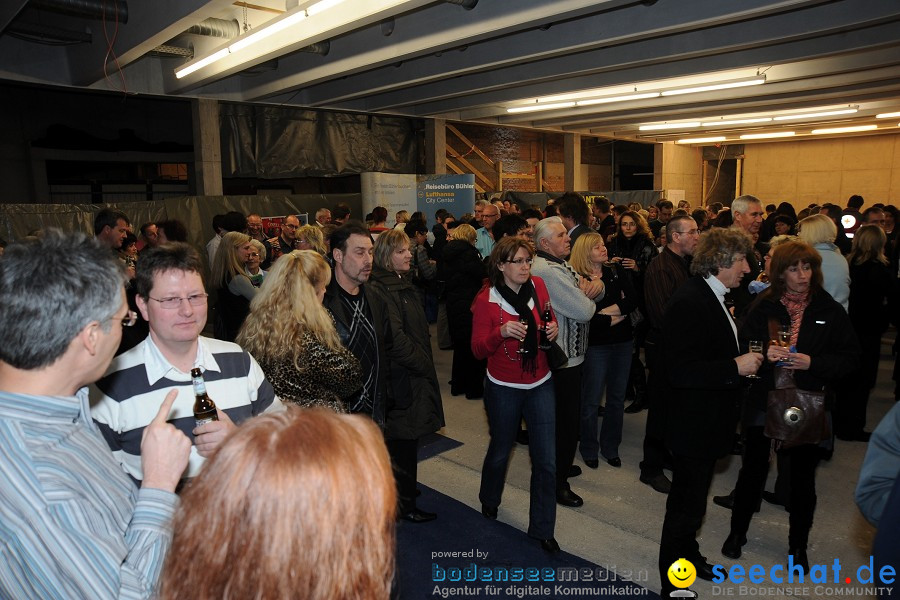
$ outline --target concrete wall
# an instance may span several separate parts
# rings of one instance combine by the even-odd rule
[[[690,202],[692,207],[699,207],[702,203],[702,156],[700,147],[683,146],[672,143],[664,143],[655,145],[654,152],[654,190],[684,190],[684,199]]]
[[[743,178],[743,192],[758,196],[765,204],[786,201],[801,209],[812,203],[832,202],[844,206],[847,199],[854,194],[863,195],[867,205],[878,202],[900,205],[900,135],[870,136],[746,145]]]

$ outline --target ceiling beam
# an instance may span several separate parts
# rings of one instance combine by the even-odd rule
[[[129,2],[129,23],[124,25],[119,24],[117,34],[115,22],[106,21],[106,29],[110,37],[115,36],[113,47],[119,67],[124,67],[140,58],[153,49],[179,35],[187,29],[208,17],[231,7],[233,0],[168,0],[134,1]],[[80,86],[90,86],[104,78],[104,62],[107,61],[106,73],[117,70],[112,55],[107,56],[108,46],[101,22],[96,22],[97,29],[93,32],[93,42],[89,45],[72,46],[69,50],[69,64],[72,75],[72,84]]]
[[[1,34],[16,17],[29,1],[27,0],[7,0],[0,4],[0,32]]]

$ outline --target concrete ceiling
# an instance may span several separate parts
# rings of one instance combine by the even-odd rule
[[[223,0],[6,0],[0,7],[0,78],[147,94],[216,97],[220,99],[427,117],[546,129],[633,140],[660,141],[719,136],[742,143],[741,134],[794,131],[796,137],[810,136],[813,129],[854,125],[878,125],[876,132],[897,133],[900,117],[875,119],[876,114],[900,112],[900,0],[498,0],[410,1],[399,7],[359,15],[359,22],[303,39],[305,24],[296,25],[298,42],[240,65],[232,58],[178,80],[173,73],[190,58],[166,58],[150,52],[162,45],[179,47],[200,58],[230,44],[230,40],[185,32],[208,17],[236,22],[236,31],[258,31],[266,22],[298,9],[297,0],[258,0],[246,3]],[[762,85],[517,113],[506,112],[512,108],[669,90],[711,82],[744,80],[764,74]],[[366,0],[348,0],[328,10],[355,16]],[[700,122],[696,125],[641,132],[640,125]],[[856,109],[854,113],[806,118],[803,113],[841,110]],[[318,53],[296,48],[316,41]],[[754,121],[719,126],[716,121]]]

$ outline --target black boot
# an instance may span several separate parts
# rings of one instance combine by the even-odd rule
[[[723,544],[721,551],[724,556],[735,560],[739,559],[742,553],[742,546],[747,543],[747,539],[745,535],[736,533],[732,531]]]

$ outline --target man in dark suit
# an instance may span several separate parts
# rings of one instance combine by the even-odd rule
[[[696,536],[705,514],[708,493],[716,460],[726,455],[731,448],[744,387],[742,376],[754,374],[764,358],[758,353],[740,354],[736,325],[723,300],[727,291],[736,287],[750,270],[746,257],[751,250],[751,240],[743,232],[727,229],[715,228],[702,235],[695,250],[691,268],[692,277],[681,285],[669,301],[663,321],[662,334],[667,380],[671,391],[667,407],[665,440],[673,455],[673,481],[668,499],[660,546],[659,565],[664,599],[675,589],[669,582],[667,571],[677,559],[684,558],[692,562],[700,578],[712,580],[712,568],[700,552]]]
[[[558,215],[561,219],[570,239],[571,245],[573,248],[578,237],[584,233],[591,231],[589,225],[590,209],[582,196],[574,192],[568,192],[556,200],[555,205],[557,207]]]

